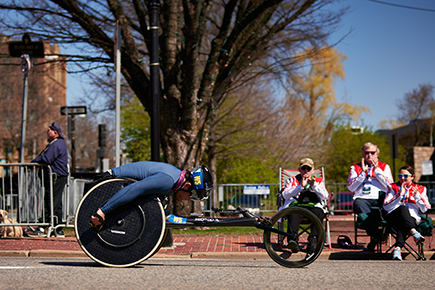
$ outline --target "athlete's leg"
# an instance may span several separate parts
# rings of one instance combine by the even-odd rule
[[[105,204],[101,208],[97,210],[97,214],[105,221],[105,215],[114,209],[118,207],[128,203],[132,201],[139,196],[143,195],[154,194],[166,194],[170,191],[173,186],[173,179],[168,175],[164,173],[159,173],[148,177],[144,179],[133,183],[120,190]],[[92,223],[96,226],[100,225],[101,223],[100,219],[96,216],[92,216],[91,219]]]

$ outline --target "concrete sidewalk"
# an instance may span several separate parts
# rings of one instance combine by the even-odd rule
[[[245,235],[241,236],[221,235],[215,236],[193,235],[173,236],[173,247],[161,248],[157,254],[152,257],[191,258],[228,258],[269,259],[268,255],[263,245],[263,238],[261,233],[257,235]],[[22,238],[4,238],[0,239],[0,256],[31,257],[86,257],[86,254],[82,251],[75,237],[58,238],[32,237],[24,237]],[[353,217],[349,216],[330,216],[331,238],[332,243],[330,247],[325,246],[320,258],[325,259],[378,259],[379,255],[375,253],[367,251],[365,247],[369,240],[368,236],[359,236],[358,239],[359,244],[350,248],[340,248],[336,242],[339,235],[348,235],[354,244],[354,234]],[[427,237],[424,245],[425,257],[428,259],[435,259],[435,246],[433,237]],[[407,240],[414,247],[412,239]],[[405,255],[405,259],[414,259],[412,256],[406,257]],[[383,245],[383,250],[386,250],[388,245]]]

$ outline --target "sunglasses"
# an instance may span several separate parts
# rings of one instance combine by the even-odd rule
[[[368,154],[374,155],[378,152],[375,151],[365,151],[365,153],[364,151],[365,155],[370,155]]]
[[[310,171],[311,171],[312,168],[308,166],[303,166],[302,165],[301,170]]]
[[[412,177],[412,174],[398,174],[398,178],[405,178]]]

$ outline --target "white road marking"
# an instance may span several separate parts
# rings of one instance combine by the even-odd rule
[[[50,268],[55,266],[0,266],[0,270],[18,269],[27,269],[44,268]]]

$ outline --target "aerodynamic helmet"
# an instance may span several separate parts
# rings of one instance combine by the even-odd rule
[[[191,192],[191,199],[195,199],[202,200],[208,199],[209,196],[213,188],[213,181],[211,173],[209,169],[205,165],[201,165],[196,167],[190,172],[188,180],[192,183],[193,188]]]

